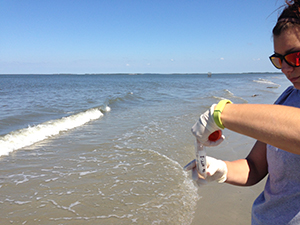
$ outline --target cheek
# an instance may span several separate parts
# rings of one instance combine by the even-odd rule
[[[300,67],[294,67],[294,72],[293,70],[294,74],[295,77],[298,76],[300,77]]]

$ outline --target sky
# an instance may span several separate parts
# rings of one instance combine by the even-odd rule
[[[89,73],[208,73],[280,72],[271,65],[268,57],[273,53],[272,29],[284,4],[284,0],[213,0],[209,1],[199,0],[44,0],[0,0],[0,74],[45,74],[68,73],[82,74]]]

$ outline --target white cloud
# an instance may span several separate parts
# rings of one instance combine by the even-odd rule
[[[221,56],[220,60],[224,60],[223,56],[222,58]]]

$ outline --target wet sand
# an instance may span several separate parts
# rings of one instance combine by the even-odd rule
[[[264,185],[264,181],[252,187],[236,187],[231,185],[225,184],[218,184],[208,185],[205,187],[199,189],[199,194],[202,196],[198,203],[197,207],[192,224],[193,225],[205,224],[206,225],[215,225],[219,224],[226,225],[239,224],[243,225],[247,224],[251,224],[251,208],[254,201],[259,194],[263,189]],[[205,196],[202,194],[202,190],[206,192]]]

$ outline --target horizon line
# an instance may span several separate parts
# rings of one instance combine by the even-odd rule
[[[216,72],[216,73],[211,72],[203,73],[129,73],[122,72],[118,73],[0,73],[0,75],[209,75],[207,74],[211,75],[216,74],[214,75],[231,74],[282,74],[282,72],[237,72],[233,73],[229,72],[230,73],[224,72],[220,73]]]

